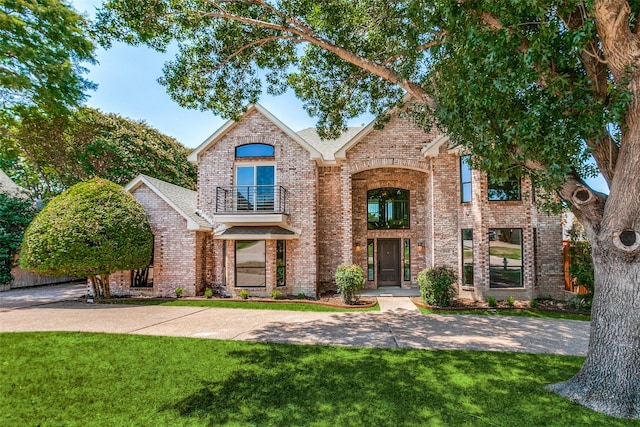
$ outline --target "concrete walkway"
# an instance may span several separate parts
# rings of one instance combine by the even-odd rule
[[[27,331],[74,331],[173,336],[304,344],[337,345],[365,347],[443,349],[461,349],[580,355],[586,354],[589,335],[589,322],[502,316],[422,315],[407,297],[380,297],[381,312],[326,313],[212,308],[88,304],[81,301],[69,301],[41,304],[43,300],[31,295],[28,299],[38,301],[38,305],[20,305],[16,298],[0,295],[5,303],[12,300],[14,305],[0,310],[0,332]],[[83,295],[85,290],[72,287],[71,294]]]

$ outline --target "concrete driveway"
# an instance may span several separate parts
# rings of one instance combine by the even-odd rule
[[[44,303],[45,299],[32,297],[22,305],[16,299],[0,296],[10,308],[0,308],[0,332],[33,331],[73,331],[157,335],[286,343],[367,347],[442,349],[461,349],[578,355],[586,355],[589,336],[589,323],[577,321],[501,316],[441,315],[424,315],[417,311],[406,297],[379,297],[383,312],[325,313],[211,308],[88,304],[81,301],[67,301]],[[61,295],[83,295],[84,288],[72,287]]]

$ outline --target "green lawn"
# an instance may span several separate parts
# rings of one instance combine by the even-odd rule
[[[230,308],[256,309],[271,310],[303,311],[320,312],[337,312],[360,311],[379,311],[379,306],[376,302],[376,306],[365,308],[343,308],[327,306],[318,304],[299,302],[273,302],[225,300],[191,300],[173,299],[169,300],[143,299],[125,299],[121,300],[113,300],[106,303],[111,304],[151,305],[174,306],[193,306],[197,307]]]
[[[149,336],[68,333],[0,333],[0,426],[205,426],[222,425],[245,426],[540,426],[638,426],[639,422],[612,419],[576,405],[545,390],[544,385],[567,379],[579,369],[583,359],[578,357],[489,352],[409,350],[403,349],[362,349],[339,347],[283,345]]]
[[[490,255],[493,256],[504,257],[508,259],[520,260],[522,255],[521,250],[519,247],[512,248],[514,247],[495,246],[491,246],[489,250]]]

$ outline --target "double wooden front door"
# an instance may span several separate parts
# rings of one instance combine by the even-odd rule
[[[377,286],[400,286],[401,259],[400,258],[400,239],[377,239],[377,250],[378,277]]]

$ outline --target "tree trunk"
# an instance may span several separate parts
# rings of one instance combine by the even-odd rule
[[[575,402],[592,409],[615,417],[640,418],[640,264],[634,257],[625,259],[615,248],[603,248],[601,242],[593,241],[592,246],[595,274],[595,287],[592,310],[590,340],[587,358],[580,371],[568,381],[549,386],[549,389]]]

